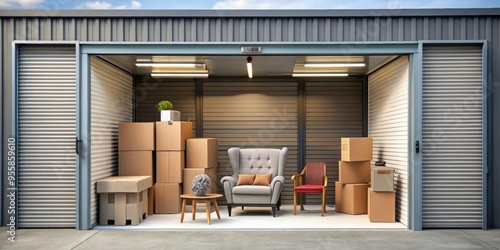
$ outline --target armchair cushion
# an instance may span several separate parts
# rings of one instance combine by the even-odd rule
[[[271,193],[271,188],[268,186],[254,186],[244,185],[242,186],[238,186],[233,188],[233,194],[238,194],[257,195],[270,195]]]
[[[252,174],[238,174],[238,179],[237,186],[246,185],[253,185],[256,175]]]
[[[268,173],[270,174],[256,174],[255,179],[253,183],[253,185],[260,185],[269,186],[272,177],[272,173]]]

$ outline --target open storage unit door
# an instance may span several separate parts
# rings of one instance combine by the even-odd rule
[[[59,45],[43,46],[38,45],[34,46],[20,45],[18,52],[18,120],[17,125],[19,142],[18,169],[19,173],[18,186],[18,216],[20,228],[76,227],[76,158],[75,147],[76,125],[76,79],[75,50],[74,46]]]
[[[422,209],[423,228],[482,228],[483,219],[483,149],[483,91],[482,86],[483,80],[482,49],[480,45],[424,45],[423,50],[422,106]]]

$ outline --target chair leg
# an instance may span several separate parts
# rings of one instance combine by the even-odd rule
[[[228,209],[228,214],[230,218],[231,216],[232,206],[231,205],[227,205]]]
[[[297,201],[297,194],[298,193],[294,192],[294,215],[296,215],[296,211]]]
[[[272,211],[273,217],[276,217],[276,206],[272,206]]]
[[[326,208],[326,190],[323,190],[322,197],[322,212],[321,216],[325,216],[324,215]]]
[[[303,206],[305,194],[303,193],[300,194],[300,199],[301,211],[304,211],[304,204]]]

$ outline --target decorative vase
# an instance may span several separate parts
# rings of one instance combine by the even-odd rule
[[[206,192],[209,188],[211,184],[211,180],[209,176],[205,174],[199,174],[201,175],[196,175],[193,180],[191,186],[191,188],[195,196],[205,196]]]

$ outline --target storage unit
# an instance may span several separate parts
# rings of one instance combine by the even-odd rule
[[[335,211],[339,212],[356,215],[357,214],[367,214],[367,192],[369,184],[365,183],[347,184],[342,184],[339,182],[335,182]]]
[[[368,189],[368,209],[367,211],[370,222],[395,222],[395,213],[396,215],[395,206],[395,192],[376,192],[369,188]]]
[[[100,194],[99,215],[99,224],[104,225],[112,224],[117,225],[124,225],[129,224],[134,225],[138,225],[142,220],[147,218],[148,202],[148,190],[152,185],[152,178],[149,176],[116,176],[102,179],[96,182],[97,188],[97,193]]]

